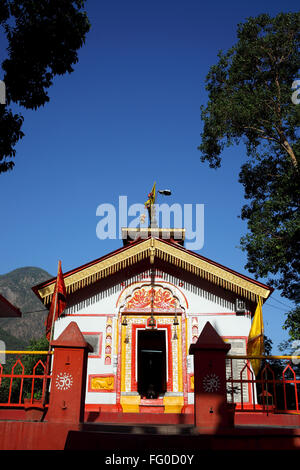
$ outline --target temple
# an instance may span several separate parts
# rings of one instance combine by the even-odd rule
[[[144,229],[123,229],[123,247],[106,255],[63,274],[67,297],[67,306],[62,316],[56,320],[54,327],[54,341],[71,322],[76,322],[85,339],[93,347],[88,357],[87,379],[85,404],[86,410],[96,410],[129,413],[193,413],[194,401],[194,381],[193,358],[189,354],[190,345],[196,342],[208,320],[224,341],[231,344],[230,354],[246,355],[248,334],[259,297],[265,303],[273,289],[261,283],[189,250],[184,247],[185,229],[164,229],[151,226]],[[51,305],[56,277],[33,288],[35,293],[48,309]],[[243,394],[243,404],[255,400],[250,386],[245,382]],[[229,374],[239,377],[244,362],[237,360]]]

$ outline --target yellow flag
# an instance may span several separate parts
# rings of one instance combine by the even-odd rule
[[[262,309],[262,304],[260,296],[257,306],[252,323],[248,339],[247,350],[247,356],[259,356],[264,354],[264,329]],[[256,377],[258,373],[260,368],[261,359],[253,359],[250,360],[252,368]]]
[[[155,182],[150,193],[148,195],[148,199],[145,203],[145,207],[150,208],[154,203],[155,205],[156,191],[156,182]]]

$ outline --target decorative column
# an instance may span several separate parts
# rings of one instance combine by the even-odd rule
[[[190,345],[189,354],[194,355],[194,408],[195,424],[199,432],[214,433],[221,429],[233,427],[234,417],[234,413],[232,405],[227,405],[226,378],[226,365],[225,361],[227,352],[231,349],[231,344],[225,343],[209,322],[207,322],[202,331],[196,343]]]
[[[86,342],[76,322],[71,322],[56,340],[52,341],[51,344],[54,348],[52,375],[50,395],[49,408],[45,420],[49,422],[63,422],[78,423],[83,422],[84,416],[87,364],[88,352],[92,350],[91,346]]]

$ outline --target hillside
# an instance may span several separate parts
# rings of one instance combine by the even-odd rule
[[[22,350],[27,348],[28,343],[24,341],[21,339],[17,338],[6,331],[4,329],[0,328],[0,340],[3,341],[5,346],[7,350]],[[3,343],[0,343],[0,349],[2,349],[2,347]],[[1,358],[1,353],[0,356]]]
[[[37,339],[44,335],[45,331],[44,322],[48,312],[30,288],[54,276],[40,268],[34,267],[22,267],[14,270],[6,274],[0,276],[0,292],[4,297],[21,310],[22,314],[22,318],[8,318],[0,319],[0,339],[6,342],[6,349],[21,349],[32,339]]]

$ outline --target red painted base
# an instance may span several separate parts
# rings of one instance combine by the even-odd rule
[[[73,431],[77,431],[81,428],[78,424],[66,423],[27,422],[17,421],[9,421],[1,422],[0,420],[0,450],[64,450],[66,441],[70,432]]]
[[[182,410],[182,413],[178,414],[174,413],[165,413],[165,408],[163,403],[163,399],[142,399],[140,403],[140,413],[123,413],[122,409],[117,405],[95,405],[87,404],[85,407],[85,421],[90,422],[100,422],[123,423],[131,423],[135,422],[139,423],[176,424],[193,424],[194,416],[194,405],[185,405]]]
[[[175,448],[177,454],[186,453],[190,451],[200,459],[203,455],[203,451],[228,451],[247,450],[252,456],[254,451],[268,450],[274,452],[274,449],[279,450],[300,450],[300,434],[299,430],[281,429],[272,429],[254,428],[252,429],[236,429],[219,431],[214,434],[181,434],[139,433],[132,434],[129,429],[127,433],[99,432],[94,432],[89,430],[71,431],[68,435],[65,447],[66,450],[93,450],[104,451],[109,453],[118,451],[119,452],[125,451],[127,456],[129,452],[136,453],[143,452],[155,454],[159,448],[160,454],[163,450],[170,454]]]
[[[139,435],[128,433],[122,434],[122,440],[119,433],[91,432],[82,429],[82,425],[69,423],[52,423],[46,422],[2,421],[0,416],[0,450],[33,450],[86,449],[108,450],[113,449],[137,449],[174,448],[174,444],[181,451],[191,448],[199,450],[207,449],[242,450],[251,450],[255,449],[266,450],[285,450],[300,449],[300,415],[290,414],[281,415],[260,413],[237,413],[235,417],[235,427],[230,430],[217,431],[215,435],[207,434],[205,429],[199,430],[199,435],[177,435],[143,434]],[[182,424],[193,425],[193,414],[171,414],[103,412],[99,411],[88,411],[87,422],[102,421],[102,423],[161,424]],[[91,419],[93,412],[96,419]],[[21,410],[11,410],[17,412]]]
[[[289,414],[285,413],[279,414],[274,413],[248,412],[238,412],[238,410],[235,414],[235,419],[234,421],[236,426],[259,426],[286,427],[293,427],[297,426],[300,430],[300,414]]]
[[[150,434],[146,433],[141,434],[104,432],[91,432],[83,430],[82,426],[69,423],[46,423],[0,421],[0,450],[61,450],[65,449],[117,451],[128,450],[135,451],[139,450],[144,451],[151,450],[154,454],[156,449],[177,449],[179,453],[184,452],[188,449],[193,449],[194,453],[203,450],[246,450],[250,451],[257,450],[300,450],[300,429],[279,429],[258,427],[250,429],[233,429],[229,431],[218,432],[214,435],[199,434],[189,435],[168,434],[162,435],[154,433]]]
[[[140,406],[140,413],[164,413],[164,408],[163,399],[141,399]]]
[[[125,423],[132,424],[171,424],[175,425],[180,424],[186,424],[193,425],[194,419],[193,414],[178,414],[168,413],[153,411],[151,406],[146,412],[134,413],[108,412],[100,410],[99,412],[91,411],[87,411],[85,414],[85,422],[125,424]]]
[[[86,422],[113,423],[131,423],[174,424],[185,424],[194,425],[193,405],[188,405],[184,407],[184,413],[178,414],[170,414],[155,412],[149,406],[148,412],[136,413],[122,413],[115,404],[113,409],[111,405],[86,405],[84,420]],[[272,413],[252,412],[248,411],[244,412],[237,410],[234,417],[234,422],[235,426],[260,426],[285,427],[298,426],[300,429],[300,414],[281,413],[281,414]],[[0,408],[0,421],[27,421],[26,412],[24,408]],[[44,419],[47,420],[47,413]]]

